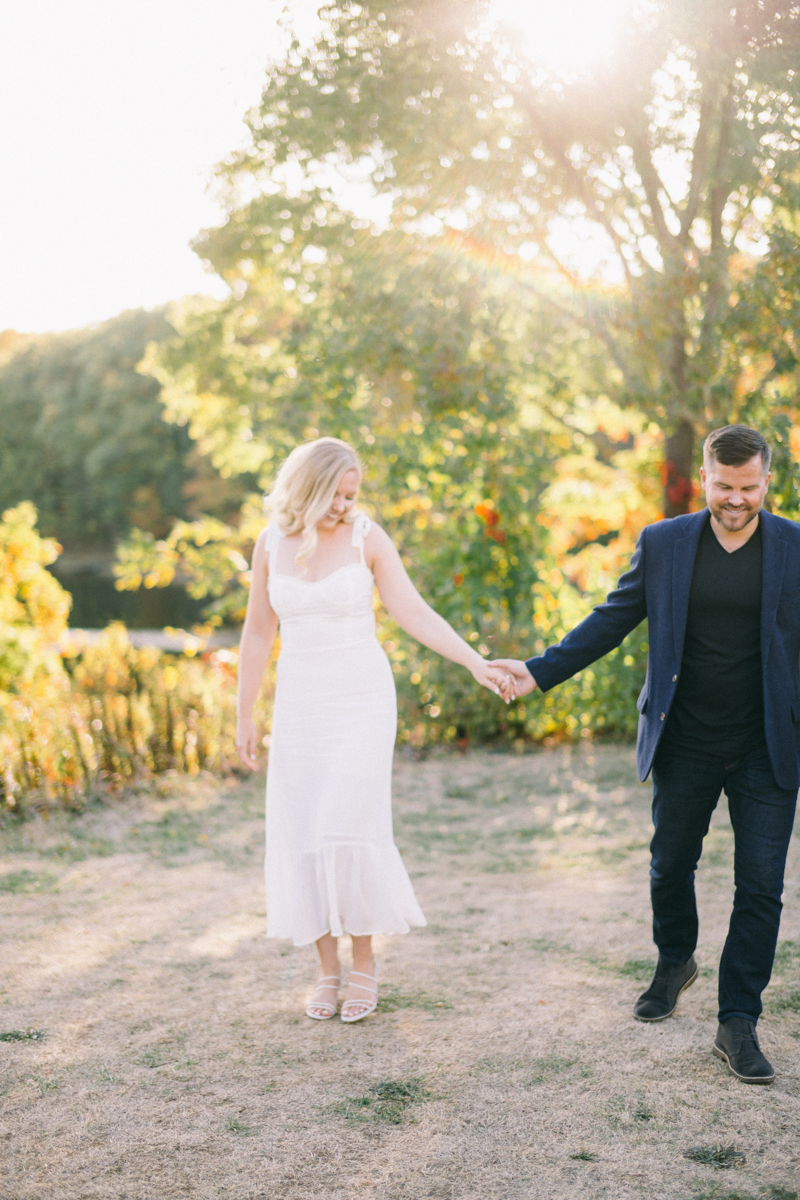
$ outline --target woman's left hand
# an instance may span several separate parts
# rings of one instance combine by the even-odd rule
[[[497,695],[501,694],[501,686],[506,679],[507,671],[481,659],[470,669],[476,681]]]

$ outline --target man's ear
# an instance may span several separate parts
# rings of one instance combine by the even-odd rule
[[[706,475],[705,471],[703,466],[701,466],[699,471],[701,487],[703,491],[705,491]]]

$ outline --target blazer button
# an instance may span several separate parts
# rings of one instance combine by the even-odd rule
[[[676,673],[672,678],[672,682],[677,682],[678,677]]]
[[[660,715],[660,720],[663,721],[665,720],[665,714],[663,711]]]

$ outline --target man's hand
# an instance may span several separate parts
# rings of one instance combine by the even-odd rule
[[[535,690],[537,686],[536,682],[524,662],[520,660],[507,659],[491,660],[490,666],[503,669],[505,677],[500,686],[500,694],[507,702],[521,697]]]

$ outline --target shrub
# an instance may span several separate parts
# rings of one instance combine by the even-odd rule
[[[440,658],[393,628],[379,631],[394,668],[398,694],[399,720],[398,741],[420,748],[434,744],[514,744],[518,749],[532,743],[575,740],[595,736],[627,741],[635,737],[638,717],[635,701],[644,679],[647,654],[646,626],[635,630],[619,648],[546,694],[535,692],[507,706],[485,689],[478,687],[464,669]],[[488,638],[492,657],[528,658],[553,644],[590,611],[590,602],[580,600],[564,580],[551,587],[539,587],[535,597],[532,627]],[[477,643],[481,652],[490,650],[488,645]],[[503,629],[499,619],[492,627]]]
[[[135,649],[122,625],[110,625],[95,642],[80,647],[72,641],[65,651],[60,677],[52,681],[51,691],[22,697],[0,693],[0,735],[4,766],[2,790],[7,808],[19,803],[80,805],[87,794],[115,791],[129,783],[168,771],[229,773],[236,769],[235,731],[236,653],[226,650],[196,654],[192,647],[183,654],[167,654],[152,648]]]
[[[177,655],[133,647],[123,626],[110,625],[96,641],[80,646],[64,642],[70,598],[47,569],[61,548],[37,534],[35,508],[28,502],[3,513],[0,531],[0,799],[9,810],[21,803],[78,805],[88,793],[117,789],[125,783],[167,770],[228,772],[235,768],[235,702],[236,654],[231,651],[197,653],[203,642],[187,638],[187,651]]]

